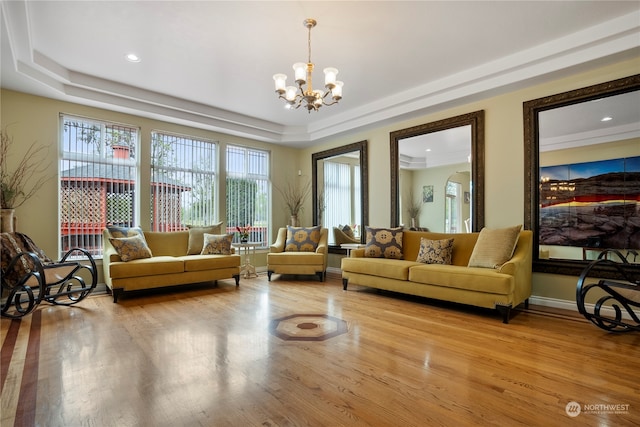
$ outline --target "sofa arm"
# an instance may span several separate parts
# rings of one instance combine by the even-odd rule
[[[365,249],[363,248],[358,248],[356,249],[352,249],[350,253],[350,257],[355,258],[362,258],[364,257]]]
[[[270,244],[270,248],[269,252],[272,253],[277,253],[284,252],[286,240],[286,228],[280,228],[277,235],[276,241],[271,245]]]
[[[323,244],[319,244],[317,247],[315,252],[318,253],[327,254],[328,250],[328,249],[327,245]]]
[[[521,233],[528,233],[527,238],[520,244],[516,247],[516,251],[511,259],[497,269],[498,272],[513,276],[515,285],[514,294],[517,303],[525,300],[531,295],[532,281],[532,263],[530,231],[524,231]]]

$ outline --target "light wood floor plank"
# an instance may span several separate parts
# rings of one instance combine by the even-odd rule
[[[56,307],[43,303],[39,309],[42,320],[36,402],[31,403],[36,425],[59,426],[428,426],[519,426],[578,425],[585,426],[640,426],[640,334],[607,334],[575,314],[538,307],[518,310],[506,326],[496,312],[386,293],[355,286],[343,292],[339,279],[329,278],[326,282],[275,275],[271,283],[263,276],[242,281],[238,289],[232,281],[220,281],[217,288],[201,285],[175,290],[127,295],[116,305],[108,295],[93,295],[75,307]],[[295,314],[327,315],[347,321],[347,332],[324,341],[283,340],[269,333],[270,321]],[[14,424],[30,329],[30,318],[22,319],[2,395],[2,427]],[[572,419],[564,410],[570,400],[585,405],[629,405],[623,413],[583,413]],[[10,321],[2,318],[2,343],[6,341]]]

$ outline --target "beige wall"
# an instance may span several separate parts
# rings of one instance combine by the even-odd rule
[[[524,151],[523,102],[616,79],[636,74],[640,68],[640,57],[610,66],[568,76],[550,83],[545,83],[430,114],[414,119],[388,125],[346,137],[338,138],[331,142],[303,150],[300,154],[300,161],[310,162],[311,153],[366,139],[369,144],[369,177],[370,225],[387,227],[390,223],[390,196],[389,133],[398,130],[479,110],[485,110],[485,226],[494,228],[524,223]],[[577,277],[534,273],[533,281],[533,294],[540,297],[564,299],[574,301]],[[330,266],[339,266],[339,261],[330,260]]]
[[[485,225],[493,228],[522,223],[524,215],[523,127],[522,102],[635,74],[640,67],[640,58],[599,69],[573,75],[548,83],[538,85],[429,114],[416,118],[338,138],[304,149],[296,150],[202,130],[79,105],[31,96],[4,90],[1,94],[1,126],[11,125],[11,134],[24,145],[36,140],[51,145],[54,159],[58,130],[58,117],[61,112],[141,126],[143,136],[153,129],[158,129],[204,137],[219,141],[222,155],[226,144],[230,143],[270,149],[272,154],[272,165],[290,165],[282,175],[282,168],[273,168],[275,185],[281,185],[287,181],[311,179],[311,153],[363,140],[369,142],[369,197],[370,201],[369,224],[376,226],[388,226],[390,222],[390,193],[389,132],[478,110],[485,110]],[[20,229],[28,233],[49,253],[56,253],[57,225],[57,196],[56,169],[51,167],[52,178],[33,200],[17,210]],[[534,274],[534,295],[571,300],[574,298],[576,278],[541,274]],[[286,224],[288,218],[278,194],[274,191],[273,228]],[[311,200],[308,201],[301,218],[303,224],[311,224]],[[339,266],[339,259],[332,258],[329,265]],[[142,211],[142,219],[148,221],[148,212]],[[143,150],[148,150],[148,141],[143,140]]]

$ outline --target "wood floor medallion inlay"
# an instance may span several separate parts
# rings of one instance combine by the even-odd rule
[[[295,314],[271,320],[269,331],[275,336],[284,340],[311,341],[323,341],[343,334],[348,331],[347,323],[344,320],[323,314]]]

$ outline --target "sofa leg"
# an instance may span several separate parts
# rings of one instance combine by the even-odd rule
[[[122,288],[115,288],[117,289],[112,289],[113,301],[113,303],[117,303],[119,298],[123,293],[124,292]]]
[[[238,274],[239,275],[234,275],[233,277],[235,280],[236,287],[240,286],[239,285],[240,275]]]
[[[496,308],[503,317],[503,323],[508,325],[509,321],[511,308],[511,305],[497,305]]]
[[[316,275],[320,278],[318,279],[322,282],[324,282],[324,272],[317,272]]]
[[[271,281],[271,276],[273,272],[274,271],[267,271],[268,279],[268,281]]]
[[[524,301],[525,305],[525,309],[529,309],[529,300],[528,298]]]
[[[343,290],[347,290],[348,283],[348,279],[343,278],[342,280],[343,284]]]

